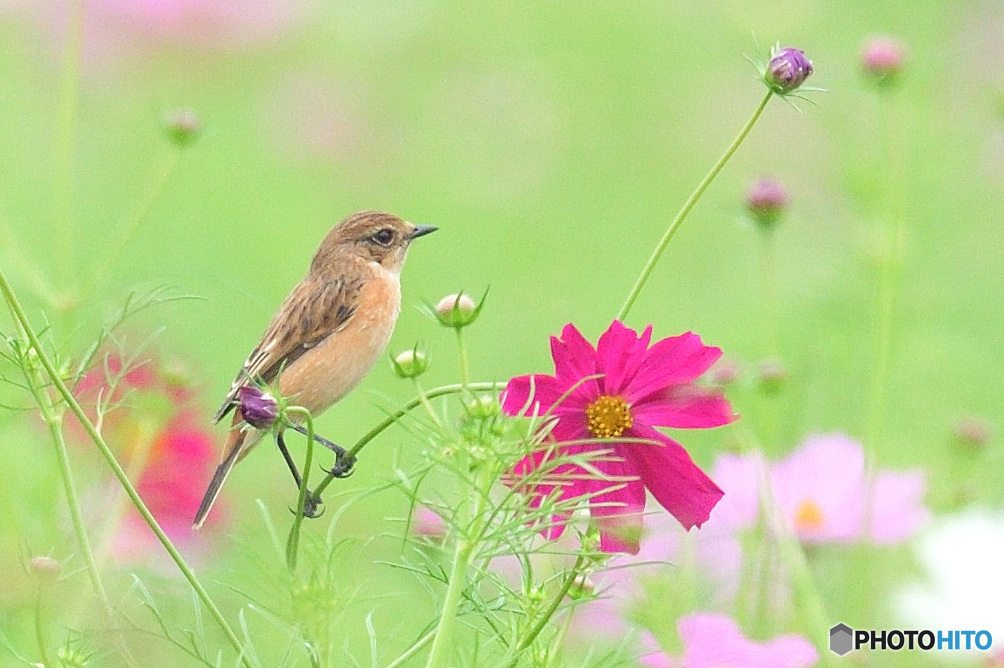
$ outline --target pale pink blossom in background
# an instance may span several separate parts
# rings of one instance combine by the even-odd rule
[[[190,54],[192,49],[202,53],[238,51],[270,45],[287,36],[304,19],[314,2],[310,0],[88,0],[84,4],[84,38],[83,53],[86,63],[97,61],[102,63],[131,56],[142,51],[160,48],[179,48]],[[66,2],[46,0],[0,0],[0,16],[24,19],[38,26],[56,49],[61,49],[65,41],[68,12]]]
[[[677,628],[684,650],[682,656],[675,659],[666,658],[664,663],[649,662],[645,665],[681,668],[809,668],[818,662],[818,654],[815,649],[805,638],[795,635],[781,636],[763,644],[747,639],[734,620],[727,615],[708,613],[695,613],[682,618],[677,622]]]
[[[877,472],[870,488],[867,481],[864,453],[861,445],[844,434],[835,433],[810,437],[787,457],[774,465],[771,475],[771,490],[774,501],[798,538],[805,543],[848,543],[864,538],[879,544],[902,543],[914,535],[930,517],[930,511],[922,504],[926,489],[925,474],[919,470],[897,472],[882,470]]]

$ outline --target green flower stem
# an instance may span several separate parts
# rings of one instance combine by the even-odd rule
[[[438,427],[442,428],[442,423],[438,415],[433,408],[423,390],[417,377],[413,377],[412,380],[416,395],[431,418]]]
[[[73,475],[73,471],[64,437],[62,417],[52,405],[48,398],[41,395],[35,383],[36,379],[29,380],[33,393],[56,449],[58,466],[70,513],[71,521],[85,563],[85,567],[93,587],[108,615],[112,617],[114,613],[100,574],[91,544],[86,529]]]
[[[48,654],[47,643],[45,639],[44,628],[43,624],[44,622],[42,611],[44,585],[40,584],[36,600],[35,613],[34,618],[36,639],[41,659],[41,664],[44,668],[55,667],[56,663],[52,662]]]
[[[111,248],[104,261],[100,263],[92,278],[94,286],[92,292],[96,292],[101,280],[105,278],[121,258],[128,246],[140,230],[154,204],[163,192],[178,163],[181,149],[173,147],[168,157],[161,168],[152,176],[149,189],[139,202],[121,231],[114,236]]]
[[[436,636],[437,629],[434,628],[427,633],[417,641],[405,652],[394,661],[388,664],[386,668],[399,668],[408,660],[414,656],[433,640]]]
[[[469,362],[462,335],[463,327],[455,327],[460,361],[460,367],[462,386],[465,390],[469,383]]]
[[[651,255],[623,305],[617,315],[617,319],[624,321],[672,237],[710,184],[735,152],[748,135],[759,118],[773,95],[769,89],[767,93],[743,128],[726,151],[711,169],[688,198],[669,226]]]
[[[586,560],[585,555],[579,554],[572,568],[565,579],[560,589],[531,629],[517,644],[510,652],[512,657],[506,668],[514,668],[518,663],[520,653],[529,648],[546,626],[558,609],[570,590],[576,579],[580,574]]]
[[[468,575],[485,523],[485,507],[494,478],[492,467],[483,462],[479,466],[472,490],[465,483],[461,496],[462,500],[474,496],[471,505],[471,514],[467,522],[461,521],[460,525],[465,527],[463,534],[458,536],[453,562],[441,613],[426,668],[437,668],[443,665],[449,665],[448,653],[453,649],[452,634],[457,621],[460,599],[468,583]],[[471,459],[467,456],[467,466]],[[462,477],[461,481],[466,481],[467,477]]]
[[[379,423],[356,442],[346,453],[346,458],[354,458],[368,443],[411,411],[422,404],[422,397],[416,397]],[[466,386],[457,384],[438,387],[428,391],[424,396],[428,400],[447,395],[460,393],[466,390],[475,391],[483,391],[496,390],[504,387],[505,383],[489,382],[471,383]],[[335,476],[328,474],[317,487],[315,495],[320,496],[330,483],[334,480]]]
[[[60,264],[66,273],[67,284],[72,283],[74,272],[73,250],[75,246],[74,237],[73,203],[74,139],[78,104],[79,75],[84,27],[84,0],[71,0],[69,4],[66,45],[64,54],[60,92],[60,103],[55,162],[56,168],[56,186],[55,199],[58,230],[56,244]]]
[[[306,450],[294,521],[288,538],[286,555],[289,572],[295,572],[297,563],[300,533],[304,517],[304,510],[308,492],[308,479],[312,466],[314,435],[315,431],[312,417],[306,409],[299,407],[289,407],[286,412],[290,414],[297,414],[303,416],[307,426],[306,443]]]
[[[870,410],[864,439],[866,451],[871,455],[882,435],[882,424],[884,420],[896,302],[901,277],[906,233],[906,178],[899,135],[894,129],[897,117],[891,97],[886,94],[880,101],[884,103],[881,115],[885,147],[886,172],[889,176],[889,190],[887,194],[888,222],[884,231],[882,266],[875,313],[876,351],[870,390]]]
[[[796,606],[802,613],[803,624],[809,637],[815,639],[822,662],[826,665],[835,668],[836,664],[831,653],[823,640],[824,630],[830,628],[832,620],[827,616],[822,600],[811,573],[801,544],[785,520],[772,495],[766,462],[761,449],[756,449],[755,454],[757,482],[761,507],[765,509],[768,529],[776,538],[779,557],[792,581]],[[769,576],[769,569],[765,568],[762,577]]]
[[[138,493],[102,436],[96,429],[45,352],[36,332],[32,327],[21,305],[13,291],[4,273],[0,271],[0,291],[22,329],[32,345],[53,386],[79,420],[144,520],[156,536],[226,636],[229,642],[237,652],[242,663],[248,668],[254,668],[249,656],[245,652],[239,639],[185,560],[161,528]]]

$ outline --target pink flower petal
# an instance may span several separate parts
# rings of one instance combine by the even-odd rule
[[[688,428],[708,428],[722,426],[736,419],[728,402],[720,392],[698,388],[692,385],[671,387],[664,391],[650,394],[631,406],[632,417],[639,422],[649,425],[683,429]]]
[[[601,384],[604,394],[617,395],[622,393],[625,385],[634,377],[645,357],[652,331],[650,324],[639,337],[635,330],[626,327],[619,321],[615,320],[599,339],[596,351],[597,371],[604,374]]]
[[[662,441],[663,447],[645,444],[624,446],[624,450],[640,474],[645,487],[649,489],[659,503],[675,517],[687,529],[703,524],[724,493],[693,461],[685,450],[673,440],[650,427],[637,425],[629,431],[629,435],[641,438]]]
[[[757,522],[759,507],[759,465],[756,455],[743,455],[721,454],[717,458],[712,471],[712,478],[724,492],[724,497],[715,507],[707,524],[703,529],[720,528],[730,532],[734,530],[743,530],[753,527]]]
[[[588,484],[589,492],[597,494],[590,499],[590,516],[596,522],[601,534],[601,550],[605,552],[627,552],[631,554],[638,554],[642,527],[642,516],[646,502],[645,488],[637,474],[628,463],[616,451],[608,457],[593,461],[592,465],[613,480],[595,479]]]
[[[922,503],[927,489],[924,471],[915,470],[902,472],[886,471],[878,473],[874,482],[871,499],[870,528],[870,537],[876,544],[896,544],[904,542],[910,538],[930,519],[931,513]]]
[[[651,393],[669,386],[692,382],[705,372],[720,358],[722,353],[719,348],[705,346],[698,335],[689,332],[678,336],[666,338],[653,345],[648,351],[636,375],[631,381],[625,392],[625,397],[629,403],[634,403]]]
[[[579,393],[575,392],[562,399],[568,387],[552,376],[541,375],[515,377],[509,381],[501,398],[504,412],[509,415],[516,415],[526,407],[528,416],[541,415],[549,411],[561,399],[561,403],[554,410],[555,414],[572,410],[583,411],[585,407],[585,401]],[[533,390],[532,401],[528,401]]]
[[[556,337],[551,337],[551,347],[557,378],[569,385],[579,382],[583,377],[597,374],[596,357],[596,352],[592,345],[586,340],[575,326],[569,323],[564,328],[560,339]]]
[[[851,542],[859,537],[863,515],[865,490],[864,473],[864,455],[861,445],[845,435],[837,433],[810,437],[786,458],[775,465],[771,474],[771,482],[776,502],[800,539],[809,542]]]
[[[764,645],[748,640],[733,620],[726,615],[707,613],[695,613],[681,619],[677,625],[678,632],[685,649],[682,663],[685,668],[719,668],[723,666],[750,668],[808,668],[818,662],[818,653],[808,641],[798,636],[784,636]]]

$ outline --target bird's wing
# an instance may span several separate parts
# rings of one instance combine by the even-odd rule
[[[308,350],[345,326],[356,312],[363,281],[323,280],[308,277],[294,288],[281,306],[259,342],[247,359],[234,381],[230,391],[214,418],[214,422],[219,422],[238,402],[237,397],[241,387],[257,382],[270,383],[283,368],[290,365]]]

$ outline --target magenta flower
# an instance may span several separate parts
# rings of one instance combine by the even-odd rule
[[[746,638],[734,620],[724,614],[696,613],[680,619],[677,624],[677,629],[684,648],[683,654],[676,665],[682,668],[718,668],[724,666],[733,666],[747,668],[809,668],[817,663],[818,655],[814,647],[802,636],[790,635],[778,637],[765,644],[757,643]],[[649,660],[646,665],[659,665]],[[668,662],[661,665],[675,665]]]
[[[549,434],[566,454],[602,453],[589,464],[602,473],[602,478],[571,462],[556,467],[554,484],[535,484],[530,493],[535,507],[559,485],[559,500],[590,495],[590,514],[601,532],[601,550],[637,552],[647,489],[686,529],[703,524],[722,495],[721,489],[697,467],[683,447],[654,427],[705,428],[724,425],[735,419],[728,401],[717,391],[700,387],[694,383],[722,354],[719,348],[705,346],[693,332],[664,339],[650,346],[652,327],[647,327],[641,335],[615,320],[593,347],[571,323],[565,326],[561,338],[550,338],[556,375],[521,376],[510,380],[503,395],[503,410],[513,416],[529,407],[530,414],[550,412],[555,417]],[[547,462],[549,452],[537,452],[521,461],[514,469],[516,481]],[[568,516],[558,516],[543,532],[551,540],[561,534]],[[581,443],[596,438],[617,439],[612,443]]]

